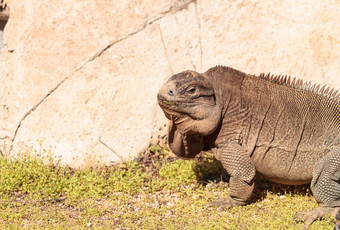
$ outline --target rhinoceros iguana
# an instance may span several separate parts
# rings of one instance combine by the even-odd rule
[[[228,67],[217,66],[201,74],[194,71],[186,71],[173,75],[160,89],[158,95],[158,103],[170,121],[168,133],[168,144],[173,153],[184,158],[193,158],[203,150],[211,150],[230,175],[230,194],[227,199],[215,201],[211,204],[225,208],[247,204],[254,190],[254,177],[258,173],[268,180],[284,184],[294,185],[311,183],[311,190],[320,206],[310,211],[297,213],[296,220],[305,222],[306,228],[316,219],[329,213],[335,216],[340,206],[340,94],[332,89],[318,86],[285,76],[262,75],[258,76],[249,75]]]

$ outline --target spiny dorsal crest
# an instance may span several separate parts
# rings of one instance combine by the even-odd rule
[[[336,90],[325,85],[324,84],[321,88],[321,84],[313,84],[312,86],[311,81],[302,82],[304,81],[301,79],[297,79],[296,77],[292,78],[291,76],[285,75],[274,75],[269,73],[266,75],[263,73],[259,75],[259,77],[280,85],[284,85],[295,88],[299,89],[306,90],[313,92],[332,98],[336,100],[340,100],[340,95],[339,90]]]

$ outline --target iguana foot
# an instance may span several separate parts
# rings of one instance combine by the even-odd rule
[[[331,214],[335,219],[335,217],[337,213],[340,209],[339,207],[329,207],[321,206],[308,211],[303,212],[299,212],[295,214],[294,220],[297,222],[305,222],[304,229],[308,229],[309,226],[316,220],[323,217],[327,214]]]
[[[238,201],[229,196],[225,199],[220,199],[213,202],[208,203],[208,206],[211,207],[218,207],[220,209],[226,209],[231,208],[237,206],[245,205],[247,203],[240,201]]]

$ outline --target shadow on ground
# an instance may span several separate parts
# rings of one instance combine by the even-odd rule
[[[200,156],[196,159],[197,163],[194,168],[195,173],[198,181],[204,185],[206,185],[212,182],[219,184],[228,184],[229,182],[230,176],[223,167],[220,161],[214,158],[212,154],[205,154]],[[293,194],[305,196],[306,195],[312,196],[309,186],[309,184],[301,185],[286,185],[273,182],[267,180],[263,178],[259,175],[256,175],[255,182],[256,186],[251,202],[252,203],[265,198],[268,192],[273,193],[278,195]]]

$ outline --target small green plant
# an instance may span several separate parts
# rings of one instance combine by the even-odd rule
[[[225,183],[221,186],[213,186],[221,180],[222,165],[210,154],[206,154],[195,160],[183,160],[177,159],[170,155],[166,149],[158,146],[153,146],[148,153],[137,161],[129,161],[115,166],[75,169],[60,165],[54,161],[44,161],[38,158],[26,158],[11,160],[0,156],[0,229],[131,229],[277,229],[301,229],[303,224],[293,222],[293,216],[298,211],[303,211],[317,206],[315,200],[305,188],[292,186],[283,186],[259,180],[254,200],[251,204],[222,211],[215,208],[207,207],[207,203],[228,196],[228,188]],[[314,222],[310,229],[331,229],[334,224],[332,218],[329,217],[323,220]]]

